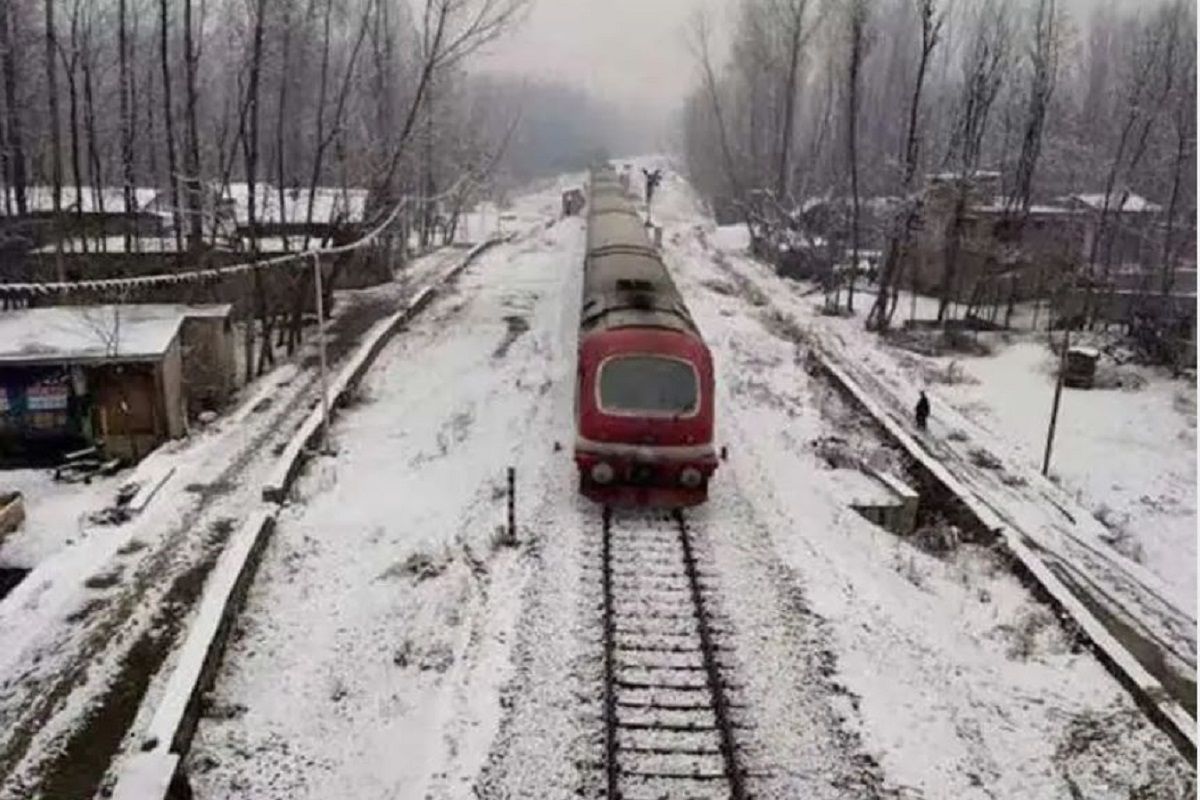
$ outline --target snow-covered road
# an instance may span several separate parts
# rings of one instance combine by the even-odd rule
[[[556,213],[558,187],[520,198],[514,212],[526,234],[489,252],[385,350],[334,432],[337,456],[316,461],[299,481],[297,501],[283,512],[217,680],[187,765],[198,798],[425,798],[594,796],[603,749],[598,709],[600,624],[594,558],[600,527],[598,510],[577,497],[571,458],[573,381],[583,230],[581,219],[533,228]],[[1079,648],[988,548],[965,544],[944,555],[928,554],[853,513],[821,451],[834,436],[883,465],[897,457],[838,395],[806,373],[793,337],[718,265],[707,243],[713,230],[682,179],[669,173],[654,213],[665,225],[665,257],[714,353],[718,367],[718,444],[730,447],[706,505],[687,514],[712,570],[720,614],[730,624],[731,664],[743,686],[746,746],[754,797],[1074,798],[1182,797],[1194,789],[1194,773],[1091,654]],[[517,468],[517,544],[502,543],[505,469]]]

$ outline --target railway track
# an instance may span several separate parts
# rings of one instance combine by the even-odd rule
[[[603,600],[603,796],[611,800],[649,800],[653,798],[717,798],[739,800],[750,797],[738,734],[744,731],[743,704],[738,701],[739,686],[730,679],[732,650],[720,640],[727,631],[714,612],[712,575],[702,567],[692,533],[681,511],[669,516],[639,517],[633,525],[620,521],[607,508],[604,513],[600,556]]]

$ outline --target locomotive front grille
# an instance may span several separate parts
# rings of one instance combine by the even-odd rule
[[[644,485],[652,483],[654,479],[655,473],[653,466],[649,464],[634,464],[630,471],[630,482],[639,485]]]

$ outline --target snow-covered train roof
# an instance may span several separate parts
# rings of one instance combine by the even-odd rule
[[[581,325],[585,330],[598,327],[612,328],[637,326],[658,327],[696,334],[695,325],[673,281],[648,237],[645,227],[633,204],[614,180],[616,174],[609,170],[593,170],[591,177],[592,200],[588,218],[582,317]]]
[[[614,249],[642,251],[653,256],[654,251],[641,220],[633,211],[614,208],[610,210],[594,209],[589,218],[586,248],[589,257],[601,251]]]
[[[585,269],[581,323],[583,328],[644,326],[665,328],[695,333],[695,325],[665,265],[653,254],[624,251],[616,251],[588,258]]]

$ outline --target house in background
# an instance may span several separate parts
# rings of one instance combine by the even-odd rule
[[[59,241],[68,252],[81,247],[80,240],[87,239],[102,241],[110,237],[123,242],[126,235],[152,239],[166,234],[169,217],[147,206],[156,194],[154,188],[134,187],[131,192],[132,210],[126,213],[124,192],[121,187],[82,186],[77,193],[75,186],[61,186],[58,207],[61,213],[56,214],[52,187],[44,185],[31,185],[25,189],[25,214],[19,212],[14,190],[6,185],[0,195],[0,250],[8,252],[23,252],[38,248],[56,248]]]
[[[1144,272],[1161,258],[1163,208],[1134,193],[1112,193],[1106,213],[1103,194],[1075,194],[1032,205],[1026,215],[1012,206],[1002,194],[1000,173],[980,172],[966,179],[954,173],[930,174],[922,194],[919,228],[914,245],[903,258],[904,283],[927,293],[937,292],[945,274],[957,212],[960,235],[955,271],[955,295],[965,300],[1000,283],[1020,300],[1047,296],[1094,261],[1097,274]],[[1181,226],[1176,235],[1182,240],[1195,234]],[[957,207],[961,195],[966,203]]]
[[[57,306],[0,313],[0,461],[50,464],[66,451],[95,444],[109,457],[137,462],[164,441],[186,435],[189,413],[222,406],[235,388],[234,347],[229,320],[230,306],[131,305]]]

